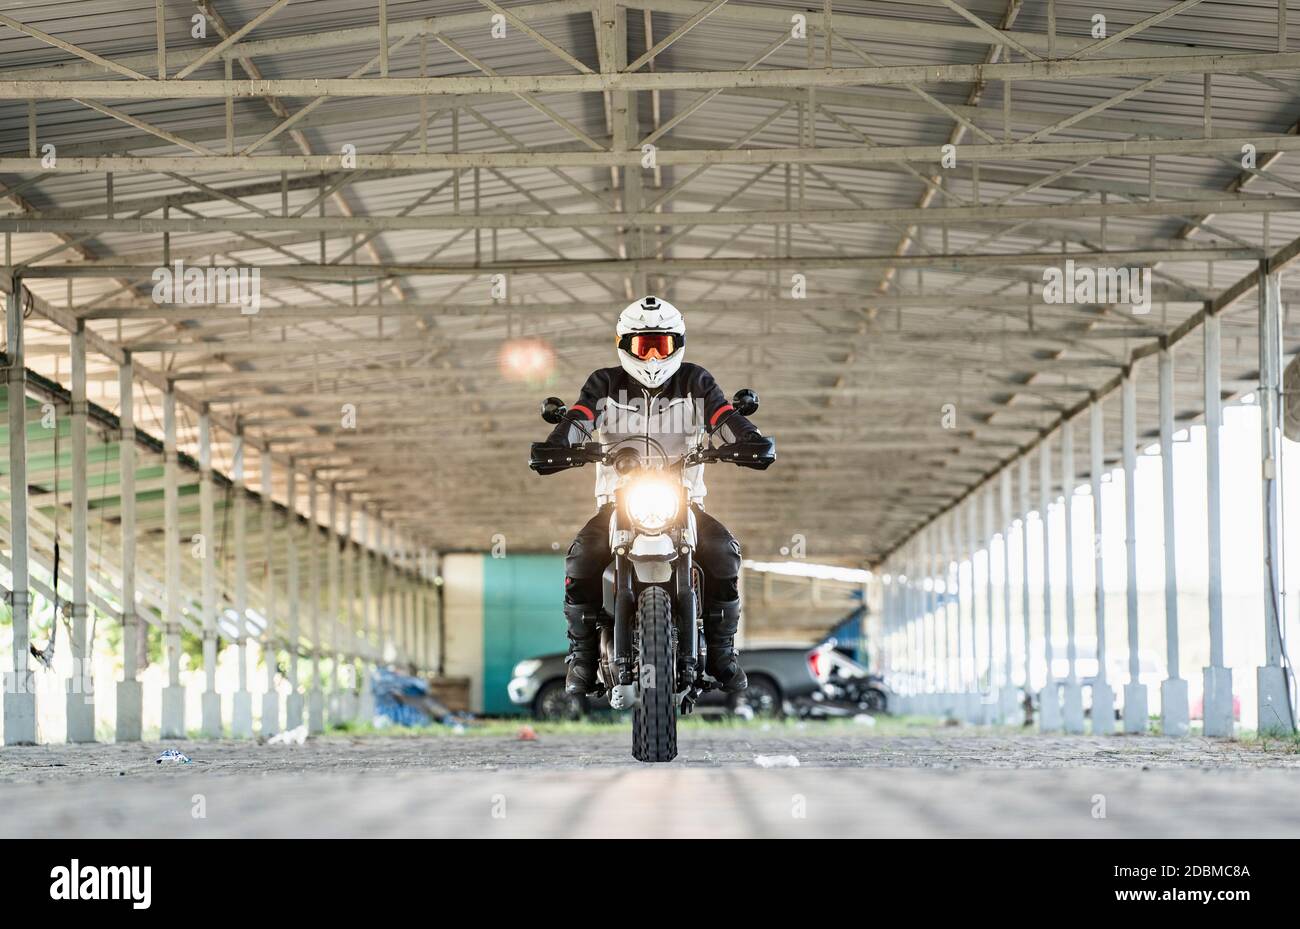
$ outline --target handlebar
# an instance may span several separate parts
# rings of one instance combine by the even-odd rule
[[[682,464],[688,466],[719,462],[725,462],[763,471],[775,461],[775,441],[768,436],[755,439],[714,448],[696,448],[680,459]],[[620,452],[606,452],[600,443],[590,442],[572,446],[567,449],[543,443],[531,444],[529,468],[540,473],[550,473],[582,466],[589,463],[612,465]]]

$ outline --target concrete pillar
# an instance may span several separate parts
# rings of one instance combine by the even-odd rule
[[[135,447],[133,380],[133,363],[129,353],[119,369],[119,462],[122,619],[123,678],[116,686],[116,741],[139,741],[142,736],[142,685],[138,678],[141,640],[146,630],[136,609],[136,583],[135,570],[136,550]]]
[[[923,532],[924,546],[924,571],[928,584],[923,618],[926,624],[925,660],[927,687],[931,713],[942,712],[942,699],[940,692],[938,673],[939,655],[937,633],[937,562],[935,534],[932,525]]]
[[[357,665],[361,641],[356,620],[355,598],[354,546],[352,537],[353,517],[353,501],[351,495],[343,495],[343,520],[340,543],[342,547],[341,566],[343,641],[340,660],[345,662],[348,674],[342,686],[339,720],[356,720],[359,675]]]
[[[368,545],[370,521],[364,505],[358,513],[358,538],[357,555],[359,575],[359,616],[361,667],[359,686],[358,721],[364,723],[372,722],[374,715],[374,709],[372,685],[372,673],[378,661],[378,648],[376,644],[375,627],[371,620],[372,606],[370,555]]]
[[[265,691],[262,698],[260,733],[265,738],[280,732],[280,700],[276,685],[276,671],[278,652],[276,645],[279,621],[277,606],[274,565],[274,524],[275,512],[272,493],[273,477],[273,462],[269,449],[261,453],[261,510],[264,557],[263,575],[265,596],[265,630],[263,638],[263,656],[265,675]]]
[[[253,734],[252,715],[252,696],[248,686],[248,602],[247,579],[247,527],[245,473],[245,441],[242,434],[235,434],[231,473],[234,486],[232,494],[232,519],[234,526],[235,575],[236,649],[238,663],[237,674],[237,688],[232,699],[231,735],[235,738],[251,738]]]
[[[1283,662],[1283,598],[1280,536],[1281,512],[1279,484],[1281,431],[1282,332],[1279,273],[1269,273],[1267,261],[1260,262],[1259,308],[1259,353],[1263,520],[1265,663],[1257,669],[1258,729],[1261,733],[1288,735],[1295,732],[1295,718],[1290,697],[1290,672]]]
[[[340,626],[340,577],[339,496],[336,484],[331,483],[328,490],[328,525],[326,533],[327,624],[328,630],[328,644],[330,655],[330,670],[327,709],[328,719],[336,722],[340,717],[340,672],[341,654],[339,630]]]
[[[991,482],[986,485],[982,498],[982,528],[978,527],[973,507],[971,520],[972,580],[974,584],[974,568],[973,553],[983,544],[986,549],[986,588],[985,593],[986,615],[986,651],[987,657],[985,691],[985,722],[990,723],[1000,722],[998,695],[999,688],[998,663],[996,654],[995,616],[996,612],[993,560],[995,530],[994,526],[993,505],[994,488]]]
[[[1108,680],[1108,658],[1106,645],[1103,528],[1103,516],[1101,490],[1104,467],[1104,411],[1101,399],[1097,396],[1090,405],[1090,486],[1092,501],[1093,530],[1095,624],[1097,671],[1092,688],[1092,732],[1096,735],[1108,735],[1114,733],[1114,695]]]
[[[11,280],[6,309],[7,351],[7,400],[9,443],[9,487],[12,590],[8,598],[11,608],[13,640],[12,671],[4,673],[4,741],[6,745],[36,744],[37,738],[37,703],[34,676],[30,666],[30,604],[27,460],[26,383],[21,280],[15,276]]]
[[[1063,727],[1067,733],[1080,734],[1084,732],[1084,721],[1081,686],[1077,675],[1077,660],[1072,503],[1076,476],[1074,458],[1073,424],[1068,420],[1062,423],[1062,465],[1061,470],[1063,502],[1065,581],[1065,600],[1067,647],[1067,675],[1062,692],[1063,702]]]
[[[961,677],[962,642],[961,617],[958,616],[956,648],[953,642],[953,602],[954,598],[953,563],[958,559],[953,547],[953,514],[950,510],[948,514],[935,523],[935,533],[939,539],[939,573],[943,574],[944,596],[940,611],[940,634],[944,641],[943,660],[943,685],[954,705],[954,715],[963,716],[962,712],[957,712],[957,703],[961,702],[961,694],[966,690]]]
[[[970,568],[969,602],[962,601],[962,560],[970,537],[962,529],[963,522],[970,525],[970,513],[975,512],[971,504],[953,508],[948,521],[948,548],[952,562],[953,594],[957,599],[957,689],[961,695],[963,716],[971,722],[979,722],[979,652],[975,650],[975,630],[979,625],[979,609],[976,605],[975,574],[975,560],[971,559]],[[963,636],[967,647],[962,647]]]
[[[66,684],[67,741],[71,743],[95,742],[94,689],[88,634],[88,559],[87,414],[86,385],[86,347],[84,326],[79,324],[70,337],[71,357],[72,518],[72,552],[71,653],[73,664],[72,677]]]
[[[1129,680],[1125,687],[1124,725],[1126,733],[1146,733],[1148,726],[1148,709],[1146,687],[1140,681],[1138,593],[1137,585],[1135,472],[1136,468],[1136,396],[1135,373],[1132,367],[1123,375],[1121,389],[1122,451],[1125,480],[1125,540],[1126,544],[1128,649]]]
[[[383,531],[381,519],[378,513],[373,513],[370,523],[371,536],[366,580],[369,586],[371,566],[376,570],[374,585],[371,595],[371,606],[375,620],[375,628],[377,651],[377,663],[382,667],[387,667],[391,661],[387,619],[385,608],[386,581],[385,566],[382,555]]]
[[[164,645],[168,682],[162,693],[161,737],[165,738],[185,738],[185,691],[180,682],[181,634],[179,504],[179,463],[176,441],[176,399],[170,383],[163,396],[164,418],[164,529],[165,551],[165,604]]]
[[[1039,729],[1044,732],[1060,731],[1063,727],[1061,693],[1054,675],[1054,653],[1051,591],[1052,537],[1050,519],[1050,506],[1053,495],[1053,481],[1051,467],[1051,435],[1043,437],[1039,450],[1039,508],[1042,531],[1042,604],[1043,651],[1045,659],[1045,683],[1040,693]]]
[[[200,531],[202,539],[201,589],[202,611],[202,638],[205,685],[201,703],[201,731],[206,738],[221,738],[223,734],[221,699],[216,687],[216,671],[219,640],[217,621],[218,609],[215,566],[217,537],[215,528],[214,495],[211,456],[211,425],[209,413],[205,410],[199,414],[200,476]]]
[[[1003,607],[1003,642],[1002,685],[998,692],[999,720],[1006,725],[1021,725],[1024,720],[1019,691],[1014,682],[1013,617],[1013,593],[1011,583],[1010,556],[1010,530],[1013,520],[1011,469],[1009,465],[1002,469],[1000,482],[1002,567],[1001,576]]]
[[[1222,418],[1220,318],[1208,312],[1204,324],[1204,386],[1203,401],[1205,410],[1207,478],[1207,547],[1208,557],[1207,580],[1210,663],[1203,670],[1203,707],[1204,735],[1216,737],[1232,737],[1234,730],[1232,670],[1224,665],[1222,579],[1220,432]]]
[[[1174,466],[1173,455],[1174,409],[1174,370],[1171,350],[1165,348],[1160,351],[1158,359],[1160,449],[1162,466],[1163,525],[1164,554],[1167,663],[1167,678],[1161,683],[1162,731],[1164,735],[1178,737],[1187,735],[1189,727],[1188,687],[1180,672],[1177,580],[1176,571]]]
[[[303,596],[298,548],[299,522],[296,508],[297,494],[297,474],[291,461],[287,479],[286,518],[285,524],[286,550],[286,580],[288,631],[285,644],[286,652],[286,668],[289,688],[285,710],[285,730],[292,730],[302,726],[304,715],[304,699],[299,682],[299,669],[301,645],[301,604]]]
[[[321,656],[322,646],[321,623],[321,587],[319,538],[320,534],[318,482],[313,474],[309,479],[309,518],[307,524],[307,550],[309,581],[308,607],[311,632],[311,684],[308,695],[308,730],[312,735],[324,732],[324,701],[321,689]]]
[[[1019,507],[1021,515],[1021,576],[1021,603],[1023,639],[1024,693],[1026,698],[1035,692],[1033,675],[1031,599],[1029,573],[1030,555],[1030,547],[1028,535],[1028,519],[1031,497],[1029,456],[1025,454],[1019,458]]]

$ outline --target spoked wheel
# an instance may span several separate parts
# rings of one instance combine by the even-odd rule
[[[758,718],[779,718],[784,714],[780,691],[774,683],[763,675],[755,675],[749,678],[749,684],[746,690],[732,696],[729,701],[731,712],[736,716]]]
[[[536,717],[543,720],[574,721],[581,719],[585,714],[585,702],[583,697],[566,693],[563,679],[549,682],[542,687],[535,699]]]
[[[673,633],[672,607],[666,591],[657,587],[648,587],[640,595],[637,608],[640,672],[640,700],[633,712],[633,754],[636,759],[645,762],[669,762],[677,755],[677,709],[674,690],[676,685],[676,652]]]

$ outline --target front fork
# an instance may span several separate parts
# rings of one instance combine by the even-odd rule
[[[691,688],[695,683],[699,650],[696,599],[695,589],[692,582],[693,572],[693,556],[689,547],[683,544],[676,565],[676,610],[675,619],[678,635],[678,691]]]
[[[632,635],[636,612],[636,601],[632,582],[633,570],[626,556],[615,554],[615,601],[613,638],[614,648],[615,673],[621,686],[635,683]]]
[[[695,684],[698,667],[699,641],[697,619],[696,593],[692,583],[693,559],[690,549],[684,546],[675,563],[675,621],[677,632],[678,658],[678,690],[687,690]],[[633,585],[633,569],[626,556],[615,554],[615,583],[613,640],[615,672],[619,684],[626,685],[635,683],[633,649],[633,629],[635,624],[636,600]]]

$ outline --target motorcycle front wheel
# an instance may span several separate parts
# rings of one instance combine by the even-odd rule
[[[677,756],[677,708],[674,690],[676,685],[674,631],[671,602],[666,592],[659,587],[648,587],[639,596],[637,608],[637,631],[639,646],[639,670],[640,698],[633,712],[633,757],[644,762],[669,762]]]

